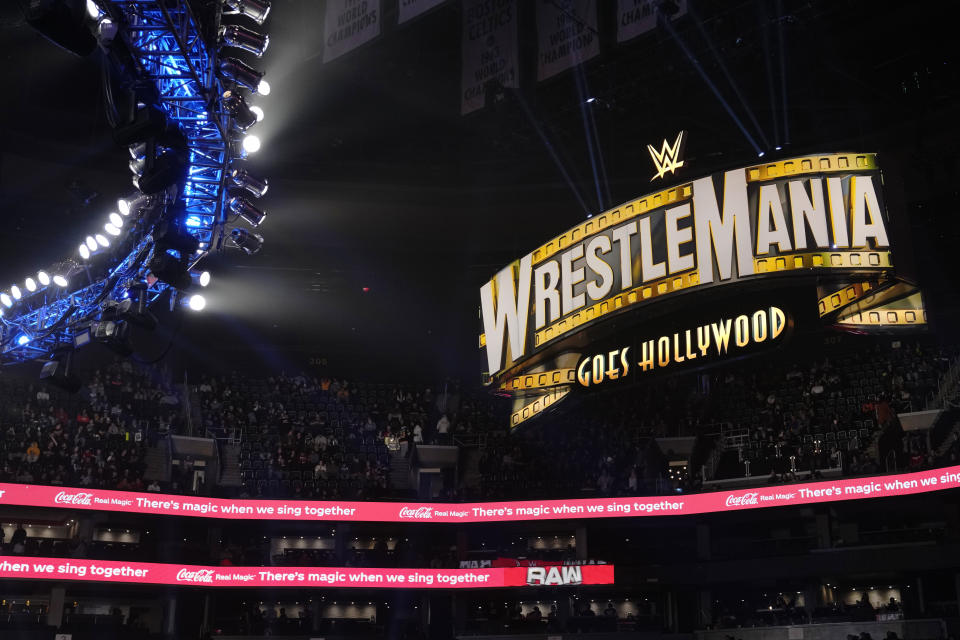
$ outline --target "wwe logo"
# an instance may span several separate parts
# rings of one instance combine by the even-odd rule
[[[685,144],[685,131],[681,131],[678,135],[673,145],[669,145],[666,139],[663,141],[661,150],[657,151],[651,144],[647,146],[649,152],[657,170],[657,174],[652,177],[651,181],[661,178],[668,172],[674,172],[684,165],[684,161],[680,160]]]

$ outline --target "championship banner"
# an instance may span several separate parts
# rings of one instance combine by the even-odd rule
[[[617,10],[617,42],[624,42],[656,28],[657,20],[656,8],[663,0],[619,0]],[[675,0],[678,10],[670,17],[674,20],[686,14],[687,10],[687,0]]]
[[[324,64],[348,52],[377,37],[380,33],[380,0],[326,0],[323,58]]]
[[[517,5],[516,0],[463,0],[461,111],[462,116],[484,107],[486,85],[492,81],[506,88],[519,88]]]
[[[835,153],[797,157],[753,165],[695,179],[649,194],[589,218],[504,268],[480,288],[481,346],[488,366],[484,384],[515,397],[511,427],[537,416],[585,384],[583,380],[583,355],[599,358],[601,345],[615,377],[619,370],[648,371],[684,363],[701,365],[740,353],[743,348],[782,340],[789,321],[782,307],[757,307],[759,300],[747,296],[748,303],[711,319],[691,317],[749,291],[803,285],[815,296],[818,282],[840,288],[852,280],[875,291],[895,282],[880,170],[876,153]],[[657,169],[653,180],[682,167],[683,134],[659,151],[649,146]],[[678,330],[653,329],[652,319],[666,316]],[[857,299],[841,295],[841,302],[822,317],[827,319]],[[697,297],[693,303],[685,300],[681,320],[676,320],[678,304],[666,304],[683,296]],[[605,344],[611,337],[620,344]]]
[[[472,503],[337,502],[329,501],[226,499],[33,485],[0,484],[0,505],[8,505],[237,520],[405,522],[422,523],[467,523],[558,520],[595,518],[670,516],[726,512],[745,509],[827,503],[848,500],[919,494],[960,487],[960,466],[911,473],[809,483],[799,483],[732,491],[662,496]]]
[[[614,565],[591,565],[560,567],[529,567],[473,569],[390,569],[330,567],[269,567],[207,566],[16,556],[0,556],[0,579],[42,579],[104,583],[128,583],[230,588],[243,587],[396,588],[468,589],[535,586],[598,585],[614,584]]]
[[[442,4],[447,0],[398,0],[398,23],[402,24]]]
[[[537,77],[538,81],[543,80],[597,56],[600,52],[596,0],[539,0],[536,6],[537,12],[538,46],[538,66]]]

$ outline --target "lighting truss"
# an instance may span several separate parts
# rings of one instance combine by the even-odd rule
[[[189,156],[187,176],[176,210],[181,212],[180,227],[199,240],[199,250],[188,259],[192,267],[214,248],[221,248],[227,215],[224,205],[227,176],[232,159],[229,115],[220,103],[223,89],[217,76],[217,44],[203,41],[199,25],[185,0],[101,0],[119,27],[119,35],[135,60],[138,79],[152,82],[159,95],[159,104],[171,123],[177,124],[186,138]],[[111,255],[112,264],[96,272],[104,275],[95,279],[89,268],[75,263],[69,266],[70,287],[49,287],[23,299],[0,315],[0,362],[6,364],[45,357],[57,347],[72,344],[74,335],[110,301],[119,301],[131,295],[132,285],[146,286],[147,304],[155,302],[170,289],[168,284],[147,278],[146,265],[154,248],[152,229],[144,228],[134,237],[130,250],[121,256]],[[158,205],[173,211],[174,201],[165,194]]]

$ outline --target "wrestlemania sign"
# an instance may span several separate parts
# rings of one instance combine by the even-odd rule
[[[893,266],[878,158],[873,153],[835,153],[797,157],[739,168],[696,179],[636,199],[588,219],[505,267],[480,289],[481,347],[485,355],[487,384],[516,398],[512,427],[539,414],[585,383],[627,371],[646,371],[699,357],[716,359],[753,344],[781,340],[790,320],[780,307],[750,308],[670,332],[633,336],[619,347],[599,353],[590,347],[665,311],[664,302],[689,294],[729,293],[749,284],[786,285],[809,281],[829,303],[831,293],[847,291],[841,304],[820,304],[832,314],[865,295],[875,295],[883,282],[892,281]]]

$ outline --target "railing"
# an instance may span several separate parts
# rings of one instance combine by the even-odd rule
[[[454,434],[452,441],[454,445],[461,447],[477,447],[484,448],[486,445],[486,434],[477,432],[479,433],[463,434]]]
[[[958,389],[960,386],[960,357],[954,358],[947,370],[938,380],[938,392],[927,402],[926,409],[940,409],[948,407],[960,407],[960,403],[957,402]]]

